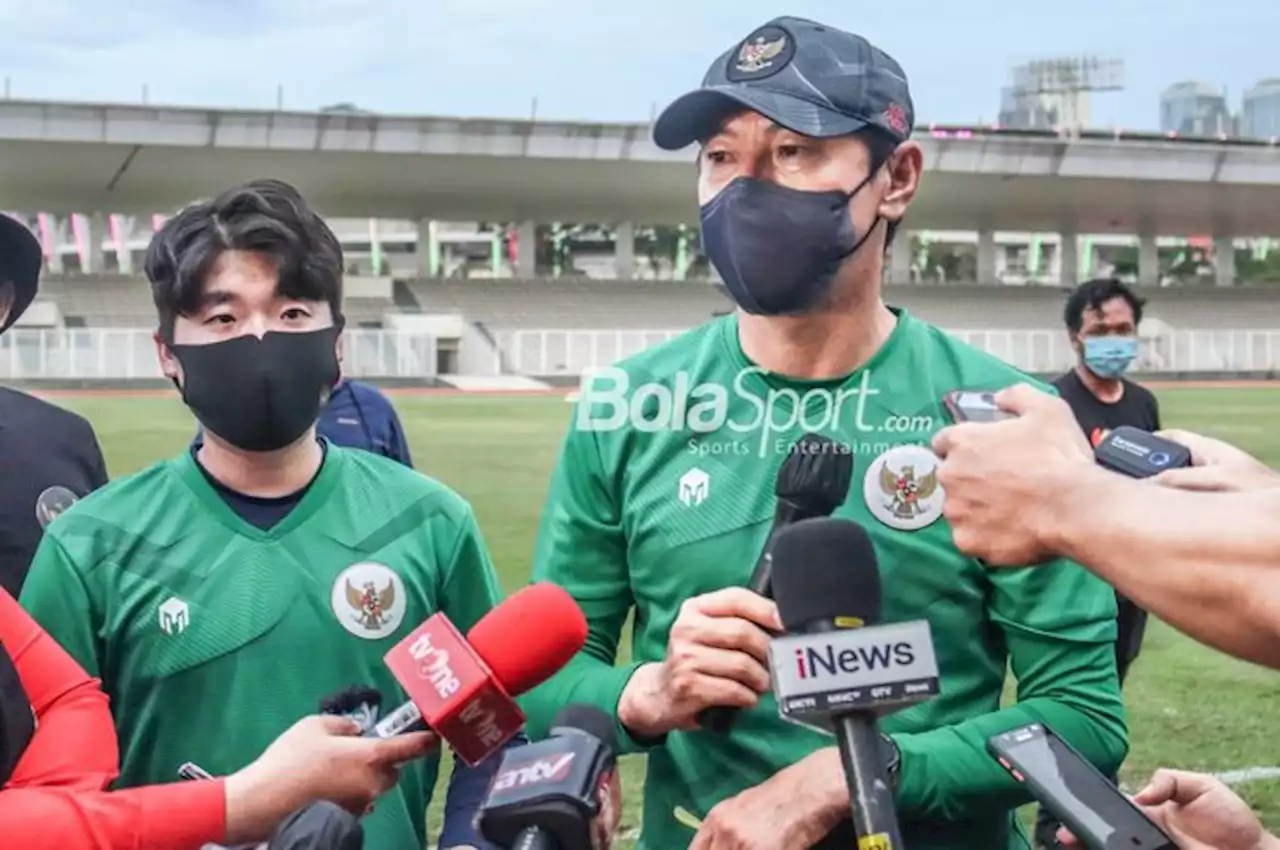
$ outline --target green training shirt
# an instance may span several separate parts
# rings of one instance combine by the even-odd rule
[[[884,621],[929,620],[942,676],[942,695],[887,717],[881,725],[903,752],[897,799],[908,847],[986,850],[1027,845],[1012,809],[1030,798],[984,750],[987,737],[1029,722],[1045,722],[1105,772],[1117,768],[1127,750],[1127,734],[1114,661],[1115,595],[1103,581],[1068,561],[1032,569],[990,570],[955,550],[928,440],[949,421],[940,401],[952,389],[995,390],[1026,379],[1020,372],[897,310],[898,321],[888,341],[862,369],[839,381],[803,382],[765,373],[746,359],[739,345],[736,316],[724,317],[596,375],[578,404],[552,481],[535,555],[534,578],[563,584],[585,609],[591,628],[587,646],[570,665],[525,699],[532,734],[540,736],[559,706],[583,700],[615,713],[620,694],[637,665],[664,659],[670,628],[684,599],[729,586],[746,584],[773,522],[776,473],[794,441],[806,431],[820,431],[846,442],[854,454],[854,476],[848,498],[835,515],[857,521],[870,531],[881,566]],[[687,846],[695,833],[672,816],[677,806],[703,818],[715,804],[765,780],[835,739],[781,720],[769,694],[726,735],[708,731],[674,732],[649,751],[640,847],[661,850]],[[632,664],[614,667],[623,623],[633,609]],[[1017,705],[1000,709],[1007,663],[1018,681]],[[624,745],[637,752],[645,747],[621,730]]]
[[[103,679],[121,740],[121,787],[177,781],[179,765],[190,760],[218,776],[234,772],[255,759],[276,737],[303,716],[316,713],[321,698],[355,684],[377,687],[388,712],[407,698],[381,660],[386,652],[431,614],[443,611],[464,633],[500,599],[496,576],[469,504],[447,487],[387,458],[328,445],[322,468],[297,507],[268,532],[245,523],[217,494],[189,452],[114,483],[84,499],[49,526],[22,593],[22,604],[92,674]],[[437,756],[406,765],[397,788],[381,799],[364,823],[368,850],[401,850],[425,847],[425,811],[437,777]]]

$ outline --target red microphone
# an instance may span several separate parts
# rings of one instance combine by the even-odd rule
[[[519,731],[527,718],[512,698],[539,685],[562,667],[584,646],[588,632],[584,614],[567,592],[554,584],[542,583],[527,586],[501,603],[475,624],[465,639],[444,614],[434,614],[384,656],[385,663],[411,699],[374,726],[368,735],[382,737],[429,728],[441,736],[468,765],[475,766],[504,745]]]

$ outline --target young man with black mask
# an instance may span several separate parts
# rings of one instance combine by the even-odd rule
[[[1077,365],[1052,383],[1074,414],[1091,445],[1096,447],[1111,429],[1126,425],[1153,432],[1161,429],[1158,401],[1149,390],[1123,377],[1139,352],[1138,328],[1141,323],[1145,302],[1120,280],[1105,278],[1086,281],[1070,294],[1064,309],[1064,319],[1071,345],[1077,354]],[[1117,628],[1116,661],[1118,674],[1122,685],[1133,661],[1139,655],[1148,617],[1146,612],[1117,592]],[[1047,811],[1042,809],[1037,822],[1036,838],[1041,847],[1057,847],[1057,823]]]
[[[19,594],[45,527],[73,502],[108,482],[104,459],[92,427],[85,419],[71,412],[12,389],[0,388],[0,585],[14,597]],[[22,223],[0,213],[0,334],[12,326],[35,299],[43,258],[41,248],[34,234]]]
[[[216,774],[230,774],[247,764],[296,719],[314,712],[321,698],[358,682],[379,689],[391,705],[405,697],[381,659],[388,649],[434,612],[442,611],[465,633],[500,598],[495,573],[470,505],[445,486],[385,457],[338,447],[316,437],[318,412],[340,375],[343,255],[334,234],[291,186],[265,179],[240,186],[175,215],[152,240],[145,266],[160,319],[156,342],[160,364],[204,429],[204,444],[113,484],[80,502],[51,525],[35,560],[21,601],[58,642],[105,685],[119,729],[123,786],[167,782],[188,759]],[[365,821],[368,850],[426,846],[424,814],[437,778],[438,757],[405,766],[400,782]],[[471,823],[497,760],[476,769],[458,768],[451,783],[441,846],[484,846]]]

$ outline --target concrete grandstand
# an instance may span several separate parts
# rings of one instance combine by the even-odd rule
[[[575,383],[581,375],[668,339],[733,307],[717,285],[692,281],[598,281],[586,279],[454,280],[352,278],[348,280],[349,372],[399,383],[460,385],[481,376],[493,386],[530,387],[530,379],[552,384]],[[39,302],[19,327],[0,340],[0,380],[152,381],[158,377],[149,339],[155,316],[146,282],[131,276],[64,277],[48,276]],[[1142,330],[1145,341],[1141,370],[1170,376],[1205,375],[1272,376],[1280,373],[1280,289],[1179,287],[1154,290]],[[1068,368],[1073,358],[1060,324],[1065,291],[1059,288],[964,285],[886,286],[886,299],[1029,372],[1045,374]]]
[[[675,277],[686,277],[690,251],[683,227],[695,223],[692,156],[658,151],[643,124],[569,124],[448,118],[239,111],[5,101],[0,102],[0,208],[54,211],[26,216],[43,240],[49,267],[40,301],[0,343],[0,381],[153,381],[159,377],[149,337],[154,315],[146,285],[136,274],[146,236],[166,211],[250,177],[268,174],[296,183],[327,216],[394,219],[385,233],[413,251],[413,264],[357,266],[347,278],[350,374],[413,383],[566,381],[671,337],[732,306],[709,280],[661,280],[664,271],[637,261],[637,227],[659,224],[680,230]],[[969,277],[986,285],[890,285],[887,299],[1032,373],[1064,370],[1073,360],[1061,327],[1062,287],[992,285],[998,283],[1070,284],[1115,265],[1095,255],[1090,234],[1115,245],[1135,244],[1134,277],[1151,292],[1142,369],[1163,374],[1280,374],[1280,289],[1235,287],[1242,239],[1280,235],[1280,146],[1090,133],[1074,136],[965,128],[921,130],[929,171],[907,226],[970,233],[975,257]],[[615,280],[540,276],[540,227],[561,221],[610,222]],[[446,279],[438,249],[446,221],[500,222],[519,250],[474,225],[454,235],[487,257],[493,279]],[[1211,258],[1198,279],[1218,287],[1166,286],[1160,245],[1171,234]],[[894,284],[923,277],[916,263],[921,231],[902,228],[890,254],[888,277]],[[367,219],[368,241],[349,235],[373,257],[383,250],[378,228]]]

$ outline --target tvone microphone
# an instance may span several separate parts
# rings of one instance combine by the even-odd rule
[[[873,846],[880,850],[900,850],[902,844],[883,740],[877,729],[877,716],[939,694],[938,670],[927,620],[881,625],[881,591],[878,564],[871,539],[863,527],[849,520],[825,518],[800,521],[781,532],[773,544],[774,592],[787,635],[772,640],[769,653],[774,692],[784,719],[835,733],[852,802],[852,821],[860,846]]]
[[[847,498],[853,469],[853,455],[849,448],[822,434],[811,432],[803,435],[794,443],[778,472],[775,486],[776,506],[773,525],[749,581],[748,589],[767,598],[772,598],[772,543],[781,530],[801,520],[831,515]],[[698,718],[701,727],[719,732],[728,731],[739,711],[736,707],[718,706],[704,710]]]
[[[512,698],[538,685],[564,666],[583,647],[588,633],[584,614],[565,590],[553,584],[541,583],[528,586],[498,605],[473,626],[465,639],[443,613],[432,616],[384,655],[385,663],[411,700],[379,721],[366,735],[382,737],[429,728],[449,743],[464,762],[473,767],[503,746],[523,725],[526,717]]]
[[[613,794],[613,779],[616,768],[616,736],[614,720],[594,706],[574,703],[559,711],[547,739],[505,751],[489,793],[477,815],[477,826],[484,839],[511,850],[607,850],[611,843],[610,823],[620,802]]]

